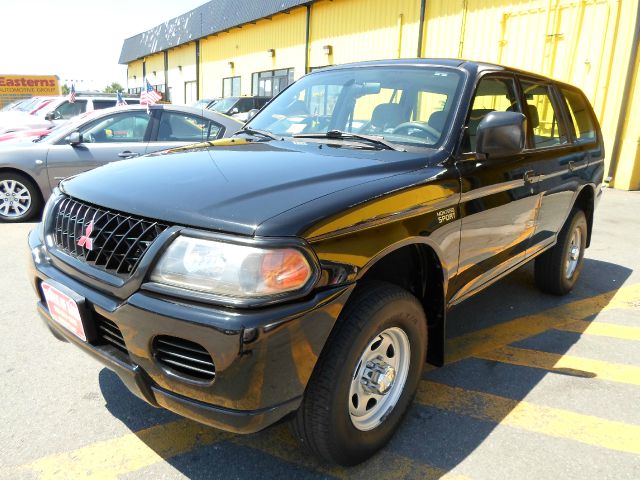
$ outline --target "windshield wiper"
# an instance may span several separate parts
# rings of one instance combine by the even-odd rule
[[[305,133],[293,135],[293,138],[318,138],[341,139],[350,139],[363,140],[383,147],[390,150],[399,151],[407,151],[385,140],[380,136],[369,135],[357,133],[347,132],[339,130],[331,130],[324,133]]]
[[[264,137],[266,137],[273,140],[282,140],[282,137],[275,135],[268,131],[264,130],[256,129],[249,127],[244,127],[244,128],[235,133],[234,135],[236,135],[240,133],[246,133],[252,135],[260,135]]]

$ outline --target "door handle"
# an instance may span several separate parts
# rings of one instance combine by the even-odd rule
[[[573,161],[569,161],[568,164],[568,168],[569,172],[573,172],[575,169],[575,162]]]
[[[535,178],[535,172],[532,170],[527,170],[529,171],[525,171],[523,175],[523,179],[525,184],[529,183],[533,183],[533,182]]]
[[[125,151],[118,153],[118,157],[126,159],[126,158],[130,158],[138,156],[139,154],[134,152],[128,151]]]

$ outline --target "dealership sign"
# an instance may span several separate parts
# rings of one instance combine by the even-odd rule
[[[0,107],[19,99],[28,98],[35,96],[51,96],[60,95],[60,88],[58,76],[52,75],[0,75]]]

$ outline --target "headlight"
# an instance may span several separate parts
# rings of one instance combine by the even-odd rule
[[[308,284],[313,275],[313,271],[306,257],[300,250],[293,248],[262,248],[183,236],[179,236],[167,249],[153,271],[150,278],[153,282],[189,290],[239,299],[252,299],[277,295],[302,289]]]

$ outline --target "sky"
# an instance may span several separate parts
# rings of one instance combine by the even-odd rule
[[[140,33],[203,4],[207,0],[110,0],[106,1],[88,0],[0,0],[2,15],[0,30],[0,74],[40,75],[58,75],[62,84],[75,84],[76,90],[101,89],[116,81],[126,88],[126,66],[117,64],[124,39]]]

